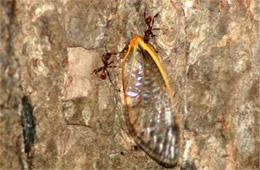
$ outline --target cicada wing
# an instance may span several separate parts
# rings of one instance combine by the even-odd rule
[[[133,46],[128,54],[128,57],[123,66],[123,84],[126,108],[127,108],[126,115],[126,120],[130,131],[136,142],[145,152],[162,165],[171,167],[177,164],[179,152],[179,127],[177,123],[172,99],[172,93],[170,89],[166,87],[165,81],[159,68],[148,51],[138,46]]]

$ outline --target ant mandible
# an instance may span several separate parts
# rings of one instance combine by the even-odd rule
[[[108,76],[110,82],[113,84],[111,79],[110,76],[110,75],[107,69],[109,68],[113,68],[117,66],[112,66],[110,65],[114,62],[113,61],[109,62],[109,60],[111,57],[111,55],[115,55],[117,53],[113,53],[107,52],[107,53],[102,55],[102,58],[103,66],[98,68],[94,70],[91,74],[96,73],[94,74],[98,75],[98,73],[102,71],[102,72],[99,77],[104,80],[106,79],[106,76]]]

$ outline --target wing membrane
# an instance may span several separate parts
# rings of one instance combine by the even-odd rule
[[[162,66],[159,67],[150,53],[150,48],[146,43],[144,47],[138,43],[143,41],[139,38],[137,43],[132,42],[133,45],[130,45],[128,52],[123,63],[123,85],[125,97],[125,102],[127,110],[126,115],[126,119],[130,132],[138,145],[140,145],[143,150],[154,159],[165,166],[173,166],[178,162],[179,148],[179,127],[177,123],[172,98],[172,93],[165,81],[165,79],[162,74]]]

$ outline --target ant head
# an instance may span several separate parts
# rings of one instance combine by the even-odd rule
[[[152,16],[149,16],[145,18],[145,22],[148,27],[149,27],[151,22],[152,22],[153,19]]]

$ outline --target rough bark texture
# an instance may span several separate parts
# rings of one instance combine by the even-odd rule
[[[157,0],[149,1],[129,0],[123,1],[103,0],[3,0],[0,3],[0,139],[0,169],[139,169],[143,168],[156,169],[163,168],[147,156],[141,149],[137,147],[128,133],[124,118],[124,108],[121,97],[123,93],[116,90],[121,88],[121,54],[111,58],[118,67],[109,70],[113,85],[108,79],[104,81],[91,72],[102,65],[101,57],[106,51],[115,52],[121,51],[134,34],[142,35],[146,28],[144,21],[144,11],[148,16],[160,12],[155,21],[156,35],[150,42],[156,49],[169,78],[179,112],[181,123],[181,153],[179,164],[174,168],[213,169],[259,169],[259,77],[260,73],[259,40],[260,5],[258,0],[217,0],[205,1]],[[21,98],[27,96],[32,106],[36,129],[34,142],[29,153],[25,154],[21,122]]]

